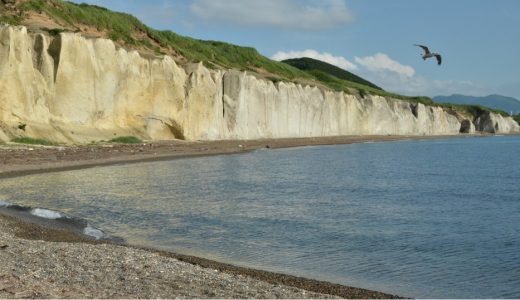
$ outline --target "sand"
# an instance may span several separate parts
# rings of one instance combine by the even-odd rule
[[[47,228],[12,216],[0,215],[0,298],[335,298],[397,298],[392,295],[325,282],[234,266],[201,258],[186,256],[155,250],[97,242],[71,232]],[[146,143],[135,145],[117,145],[103,144],[84,146],[65,146],[53,147],[27,146],[8,144],[0,145],[0,179],[39,173],[59,171],[125,163],[176,159],[195,156],[238,153],[263,148],[297,147],[302,146],[402,140],[419,138],[403,136],[378,136],[364,137],[354,136],[311,139],[259,140],[255,141],[184,142],[178,141]]]

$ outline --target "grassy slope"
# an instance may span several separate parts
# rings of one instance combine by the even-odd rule
[[[25,16],[30,12],[44,13],[51,18],[70,30],[80,32],[86,26],[93,28],[101,32],[105,32],[107,37],[126,47],[133,48],[147,49],[159,54],[167,54],[177,57],[182,56],[186,61],[195,62],[201,61],[213,68],[228,68],[253,71],[276,78],[290,80],[297,78],[312,79],[312,77],[306,73],[282,63],[271,60],[261,55],[254,48],[241,47],[222,42],[199,40],[178,35],[170,31],[157,31],[145,25],[136,18],[128,14],[115,12],[95,5],[78,4],[57,0],[28,0],[18,6]],[[16,23],[23,24],[23,20]]]
[[[507,112],[500,110],[498,110],[483,106],[479,105],[467,105],[463,104],[443,103],[434,103],[434,106],[437,106],[455,110],[468,113],[474,116],[478,116],[487,112],[491,112],[502,115],[502,116],[506,117],[511,116]]]
[[[512,112],[517,115],[520,111],[520,102],[514,98],[497,95],[491,95],[483,97],[468,96],[462,95],[452,95],[450,96],[439,96],[434,98],[433,100],[438,103],[452,103],[466,105],[478,105],[482,107],[488,107],[497,111]]]
[[[290,65],[302,70],[309,72],[316,71],[321,71],[329,74],[339,79],[357,83],[371,87],[376,89],[383,90],[383,89],[372,83],[350,72],[325,62],[310,58],[305,57],[303,58],[288,59],[281,62],[283,62]]]
[[[408,97],[387,92],[374,85],[357,80],[352,81],[330,70],[313,70],[306,72],[284,63],[271,60],[261,55],[253,48],[237,46],[222,42],[199,40],[182,36],[170,31],[158,31],[148,27],[136,18],[128,14],[116,12],[95,5],[77,4],[59,0],[21,0],[18,6],[20,12],[15,14],[7,12],[0,6],[0,21],[16,25],[24,24],[24,20],[31,13],[43,13],[64,27],[66,31],[83,32],[85,25],[98,31],[105,33],[107,37],[126,47],[140,49],[146,49],[157,54],[166,54],[171,55],[181,62],[203,62],[210,68],[225,68],[252,71],[262,75],[268,79],[275,81],[284,80],[303,83],[308,83],[325,86],[331,89],[348,93],[356,93],[361,96],[372,94],[399,99],[414,103],[418,102],[429,105],[448,106],[434,103],[429,97]],[[488,109],[479,107],[451,106],[455,109],[473,112]],[[62,29],[47,28],[50,33],[60,33]]]

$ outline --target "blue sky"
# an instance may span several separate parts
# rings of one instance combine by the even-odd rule
[[[276,59],[305,56],[325,60],[362,76],[389,91],[410,95],[449,95],[455,93],[480,96],[496,93],[520,99],[520,4],[517,0],[284,0],[90,0],[74,2],[86,2],[133,14],[155,29],[168,29],[183,35],[201,39],[225,41],[235,44],[254,47],[265,56]],[[443,55],[443,65],[439,67],[434,60],[423,61],[420,56],[422,50],[412,44],[424,44]]]

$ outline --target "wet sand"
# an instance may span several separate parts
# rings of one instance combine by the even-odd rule
[[[95,241],[71,232],[48,228],[12,216],[0,215],[0,298],[226,298],[397,298],[392,295],[325,282],[229,265],[205,259],[160,251]],[[432,139],[441,137],[378,136],[363,137],[356,136],[309,139],[259,140],[253,141],[185,142],[178,141],[146,143],[135,145],[112,145],[104,144],[73,147],[49,147],[10,145],[0,145],[0,179],[34,174],[117,164],[166,160],[208,155],[233,154],[264,148],[272,149],[316,145],[324,145],[391,141],[413,139]]]

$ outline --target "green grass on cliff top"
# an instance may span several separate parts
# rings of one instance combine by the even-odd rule
[[[155,30],[145,25],[135,17],[125,13],[113,12],[105,8],[94,5],[82,4],[77,4],[59,0],[28,0],[19,7],[24,12],[34,11],[39,12],[44,12],[52,18],[80,31],[81,25],[92,26],[99,30],[108,32],[108,37],[117,42],[122,42],[128,46],[143,46],[160,54],[163,49],[171,49],[192,62],[204,62],[210,67],[220,66],[224,68],[255,71],[262,70],[284,79],[305,78],[312,79],[309,75],[291,66],[271,60],[261,55],[254,48],[242,47],[222,42],[212,41],[204,41],[182,36],[170,31],[161,31]]]

